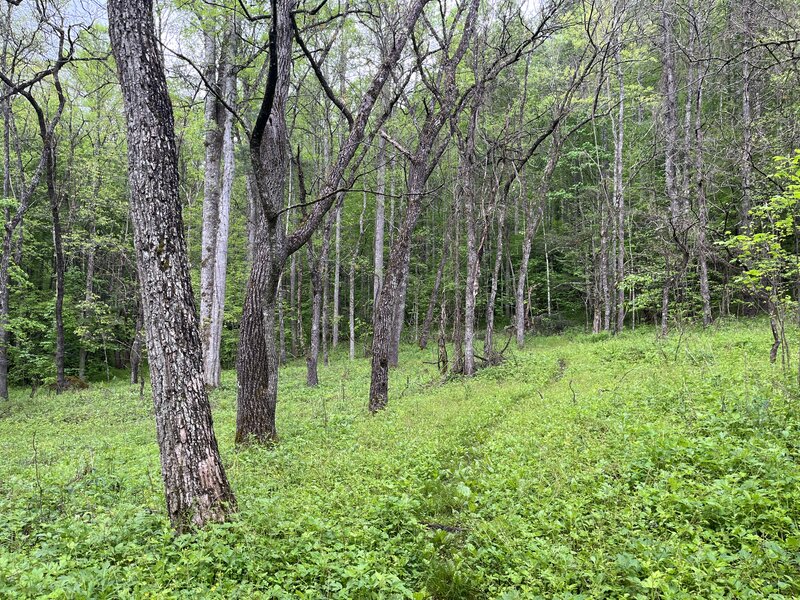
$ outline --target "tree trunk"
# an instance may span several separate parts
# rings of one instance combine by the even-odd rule
[[[389,367],[397,367],[399,363],[399,353],[403,329],[405,325],[405,317],[407,296],[408,284],[410,275],[409,271],[410,267],[410,259],[405,268],[399,286],[395,308],[394,323],[391,338],[389,352]]]
[[[434,314],[438,301],[445,267],[447,260],[447,235],[445,233],[441,256],[437,270],[431,295],[426,314],[421,330],[419,341],[419,346],[422,351],[426,349],[431,327],[433,322]]]
[[[614,43],[614,60],[618,82],[618,98],[617,119],[611,121],[614,138],[614,200],[616,247],[616,260],[615,271],[617,313],[616,318],[616,332],[621,333],[624,327],[625,311],[624,267],[625,259],[625,207],[623,169],[624,130],[625,102],[625,85],[621,57],[622,31],[622,22],[624,15],[624,3],[619,1],[615,4]]]
[[[3,211],[3,243],[2,256],[0,256],[0,398],[8,400],[8,369],[9,365],[8,354],[9,334],[7,330],[9,315],[10,289],[10,281],[9,272],[13,229],[9,231],[9,225],[11,217],[10,207],[6,206]],[[3,122],[3,198],[11,198],[11,168],[10,159],[11,155],[10,136],[11,123],[10,98],[2,100]],[[6,59],[5,48],[2,58],[4,72]],[[10,21],[10,10],[7,17]]]
[[[154,27],[152,0],[108,0],[110,36],[123,95],[127,125],[131,213],[147,339],[151,381],[168,515],[173,525],[179,530],[213,521],[223,521],[235,507],[235,500],[222,465],[213,428],[211,409],[203,383],[202,352],[198,319],[192,290],[179,194],[178,163],[172,109]]]
[[[142,362],[142,339],[143,317],[141,307],[137,305],[137,318],[135,326],[133,342],[131,346],[130,357],[131,370],[130,383],[135,384],[139,382],[141,362]]]
[[[412,163],[409,173],[409,195],[405,218],[391,247],[389,261],[377,305],[374,312],[373,335],[372,368],[369,409],[374,412],[385,407],[388,402],[388,371],[390,364],[390,352],[396,330],[398,307],[403,289],[403,279],[408,271],[413,233],[423,208],[422,195],[428,175],[428,164]],[[433,138],[426,142],[432,144]]]
[[[240,340],[237,356],[237,379],[238,383],[236,433],[235,442],[239,444],[255,442],[263,443],[277,440],[275,417],[277,399],[278,355],[275,347],[274,330],[274,303],[276,290],[270,286],[270,281],[277,281],[279,268],[270,254],[269,235],[275,235],[275,229],[266,224],[259,228],[256,254],[248,282],[240,327]]]
[[[334,350],[338,347],[339,333],[340,311],[340,299],[341,283],[340,279],[341,261],[341,215],[342,207],[340,203],[336,208],[335,225],[335,244],[333,296],[333,308],[332,321],[331,344]]]
[[[219,360],[213,349],[213,320],[215,296],[215,262],[217,255],[218,228],[220,215],[220,178],[224,131],[225,112],[217,97],[211,90],[207,88],[205,100],[204,134],[205,156],[200,275],[200,333],[203,347],[204,369],[204,383],[212,388],[218,384],[215,377],[215,364]],[[217,40],[213,31],[205,31],[203,35],[205,56],[204,77],[207,82],[219,89]]]
[[[748,51],[744,52],[742,58],[742,139],[741,162],[742,196],[740,207],[740,232],[748,232],[750,225],[750,212],[752,205],[752,167],[751,163],[752,157],[752,131],[753,127],[752,106],[752,67]],[[745,34],[744,45],[745,49],[752,46],[752,8],[750,2],[744,2],[740,5],[742,12],[742,27]]]
[[[706,191],[704,156],[704,134],[702,113],[704,84],[705,77],[708,71],[704,65],[698,68],[699,73],[695,89],[694,100],[694,172],[697,201],[698,218],[697,233],[699,279],[700,294],[703,306],[703,321],[704,327],[709,326],[713,319],[708,272],[708,260],[709,250],[707,240],[709,213]],[[695,19],[694,5],[690,3],[690,18]],[[700,35],[700,30],[696,35]]]
[[[676,238],[681,235],[683,227],[682,210],[677,185],[677,167],[676,163],[677,143],[677,83],[675,69],[675,57],[674,50],[675,8],[673,0],[666,0],[662,10],[662,26],[664,33],[663,53],[664,69],[664,116],[665,138],[665,184],[667,197],[669,201],[669,222],[667,226],[668,234]],[[678,273],[670,273],[668,247],[669,241],[665,239],[665,277],[662,290],[661,334],[665,336],[668,332],[668,326],[670,291],[677,279]]]
[[[226,110],[223,119],[223,134],[222,155],[224,163],[222,174],[222,181],[218,204],[218,213],[216,221],[216,239],[214,245],[213,272],[212,281],[213,287],[212,306],[208,344],[204,358],[204,378],[207,386],[218,387],[221,381],[221,348],[226,292],[228,245],[231,200],[235,174],[235,160],[233,126],[233,115]],[[229,60],[224,60],[222,66],[224,70],[223,79],[226,102],[230,105],[234,104],[236,93],[236,79]],[[231,51],[229,44],[227,49]]]
[[[320,273],[323,250],[320,251],[320,257],[315,257],[313,242],[309,241],[307,248],[308,254],[308,262],[310,266],[311,291],[312,295],[311,327],[308,351],[306,358],[307,374],[306,384],[311,387],[318,386],[318,359],[320,348],[320,325],[322,310],[322,274]]]
[[[507,208],[507,198],[503,198],[501,206],[499,208],[497,218],[497,234],[495,259],[486,311],[486,324],[484,344],[484,357],[488,364],[494,364],[498,361],[494,348],[494,340],[495,308],[503,259],[505,228],[505,223]]]
[[[288,94],[293,31],[291,22],[294,0],[273,0],[270,71],[266,88],[269,93],[265,95],[250,140],[251,159],[258,184],[265,225],[264,257],[256,256],[250,280],[260,285],[249,285],[242,320],[239,357],[239,377],[238,412],[251,414],[237,414],[237,440],[244,440],[254,437],[260,440],[275,437],[274,417],[277,386],[277,361],[268,360],[274,355],[274,299],[279,276],[287,257],[305,245],[324,219],[335,200],[335,192],[364,137],[370,115],[380,93],[398,60],[427,0],[414,0],[404,18],[402,28],[396,35],[389,56],[383,61],[363,97],[347,137],[320,191],[320,197],[308,219],[304,220],[292,234],[286,237],[279,226],[285,176],[287,131],[285,116],[285,105]],[[264,306],[264,320],[259,309]]]
[[[452,246],[451,248],[453,267],[453,329],[452,333],[453,339],[453,359],[449,370],[455,374],[463,374],[464,366],[464,355],[463,346],[464,338],[462,310],[463,305],[461,301],[461,237],[462,205],[458,198],[455,204],[455,227]]]
[[[81,310],[81,321],[84,327],[88,326],[87,321],[90,307],[93,303],[94,299],[93,287],[95,266],[95,253],[96,247],[94,241],[96,227],[94,218],[90,216],[90,221],[88,229],[89,245],[87,252],[85,286],[84,304]],[[91,336],[87,329],[84,333],[83,338],[83,344],[80,350],[79,359],[79,368],[78,377],[84,381],[86,376],[87,344]],[[96,194],[98,185],[95,189],[95,198]]]
[[[360,246],[364,236],[364,222],[367,204],[367,196],[366,191],[363,194],[363,199],[362,210],[359,219],[359,237],[350,261],[349,274],[349,357],[351,361],[355,358],[355,285],[356,266],[358,258]]]
[[[515,290],[515,329],[517,345],[520,349],[524,347],[526,305],[525,298],[529,262],[533,239],[544,214],[544,209],[551,179],[558,161],[561,145],[560,141],[554,137],[548,157],[548,161],[542,174],[536,198],[528,199],[525,214],[525,230],[523,240],[522,253]],[[523,189],[522,196],[526,196],[525,177],[520,173],[520,183]]]
[[[51,145],[46,167],[46,182],[52,218],[52,230],[54,249],[54,262],[56,294],[55,301],[55,327],[56,341],[55,356],[56,378],[56,393],[66,389],[65,362],[65,345],[63,311],[65,267],[62,230],[60,219],[60,200],[55,187],[55,147]]]
[[[299,300],[297,296],[297,275],[298,271],[297,262],[297,256],[292,256],[290,267],[290,278],[289,295],[290,299],[289,308],[290,330],[291,338],[291,353],[294,359],[298,356],[298,346],[300,334],[298,330],[298,322],[296,304]]]
[[[457,198],[456,202],[463,201],[466,213],[467,263],[464,297],[464,318],[463,375],[472,376],[476,371],[474,346],[475,338],[476,305],[480,272],[481,252],[483,241],[478,234],[478,210],[472,176],[476,161],[475,150],[475,133],[482,94],[478,91],[475,96],[466,136],[461,151],[461,161],[458,178],[463,198]],[[483,218],[483,228],[485,232],[486,218],[484,213]]]
[[[377,165],[376,206],[375,229],[374,252],[374,273],[373,296],[373,306],[377,305],[378,299],[383,282],[385,209],[386,163],[386,140],[381,136],[378,141],[377,160]]]

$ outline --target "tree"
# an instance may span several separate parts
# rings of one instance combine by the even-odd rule
[[[241,322],[237,372],[238,380],[236,441],[241,444],[252,440],[262,442],[276,439],[275,410],[277,395],[278,362],[274,336],[274,320],[277,285],[287,258],[304,246],[319,226],[334,202],[343,178],[365,136],[369,117],[385,84],[398,60],[427,0],[413,0],[399,23],[393,46],[382,62],[363,95],[358,110],[354,115],[335,97],[310,53],[305,52],[327,95],[348,118],[349,132],[324,180],[319,196],[307,218],[289,236],[284,233],[281,220],[287,159],[285,110],[291,61],[292,39],[305,48],[294,21],[292,0],[273,0],[270,39],[270,63],[264,98],[250,136],[250,153],[262,215],[259,235],[263,236],[253,263]]]
[[[170,522],[179,530],[225,520],[236,505],[219,453],[213,429],[211,410],[203,380],[202,353],[195,302],[192,292],[178,189],[178,162],[172,110],[154,25],[152,0],[110,0],[108,5],[111,42],[123,95],[128,132],[129,179],[131,194],[131,209],[149,361],[162,473]]]

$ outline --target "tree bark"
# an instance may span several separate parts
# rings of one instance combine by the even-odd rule
[[[84,327],[87,327],[88,322],[89,309],[94,301],[94,293],[93,289],[95,266],[95,256],[96,246],[94,241],[96,228],[94,217],[91,216],[88,229],[89,245],[87,251],[84,303],[81,309],[81,321]],[[83,336],[83,344],[80,350],[79,359],[79,368],[78,377],[85,381],[86,373],[86,363],[88,351],[87,346],[90,335],[87,329]],[[95,193],[93,197],[97,197],[99,183],[95,188]],[[97,177],[99,182],[99,173]]]
[[[191,284],[178,187],[178,161],[172,109],[154,27],[152,0],[108,0],[110,36],[122,90],[127,124],[131,213],[147,339],[150,373],[168,514],[173,525],[179,530],[213,521],[223,521],[235,507],[235,499],[223,468],[214,433],[210,406],[203,382],[202,353],[198,319]]]
[[[309,216],[290,235],[285,236],[280,224],[286,163],[286,136],[285,108],[288,89],[293,29],[291,22],[294,0],[273,0],[270,58],[271,65],[264,98],[250,140],[251,160],[258,185],[264,223],[264,241],[254,263],[243,312],[238,358],[237,441],[276,439],[275,408],[277,397],[277,365],[274,335],[274,303],[278,279],[287,258],[305,245],[316,230],[335,201],[336,193],[345,172],[364,138],[369,117],[380,93],[399,58],[427,0],[414,0],[407,12],[390,52],[382,63],[363,96],[357,113],[353,116],[350,131],[320,191],[320,197]]]
[[[461,149],[461,161],[458,178],[461,189],[462,198],[457,198],[456,202],[463,201],[466,213],[467,266],[464,296],[464,316],[463,375],[472,376],[476,371],[474,346],[475,338],[476,305],[478,290],[483,239],[478,236],[478,210],[472,176],[476,161],[475,150],[475,134],[479,109],[481,102],[481,95],[480,91],[475,94],[468,124],[466,138]],[[485,234],[486,218],[483,214],[483,228]]]
[[[205,100],[204,144],[205,148],[204,189],[201,244],[200,285],[200,333],[203,346],[204,372],[204,381],[210,388],[218,385],[215,365],[219,358],[213,348],[213,320],[215,297],[215,285],[214,281],[220,211],[220,180],[225,121],[225,111],[213,90],[207,88]],[[221,87],[218,75],[218,52],[216,34],[208,26],[203,33],[205,54],[204,77],[208,84],[213,85],[218,93]]]
[[[355,340],[356,336],[355,329],[355,286],[356,266],[359,254],[360,247],[364,236],[364,222],[367,204],[367,196],[366,191],[363,194],[363,199],[362,210],[359,219],[359,237],[351,258],[349,268],[349,358],[351,361],[355,359]]]
[[[135,384],[139,382],[141,362],[142,362],[142,340],[143,316],[141,306],[137,306],[137,318],[135,326],[133,341],[131,345],[130,358],[131,372],[130,383]],[[142,375],[142,379],[145,377]]]
[[[682,230],[681,205],[677,185],[677,167],[676,163],[677,147],[677,107],[678,95],[675,68],[674,38],[675,32],[675,9],[674,0],[665,0],[661,11],[663,35],[664,106],[665,148],[665,182],[666,194],[669,201],[669,221],[667,225],[668,235],[677,238]],[[664,337],[668,332],[669,306],[671,288],[679,274],[670,272],[667,245],[669,241],[665,239],[665,276],[662,293],[661,333]]]
[[[381,136],[378,141],[377,160],[378,166],[377,175],[376,194],[375,198],[376,202],[375,230],[374,251],[374,273],[373,296],[373,306],[377,305],[378,299],[383,281],[385,209],[386,165],[386,140]]]
[[[422,351],[426,349],[429,336],[434,317],[434,313],[437,306],[447,259],[447,234],[445,232],[441,256],[437,270],[425,318],[421,329],[419,341],[419,346]]]
[[[223,117],[222,146],[223,167],[222,172],[222,181],[218,203],[218,213],[216,217],[216,239],[214,245],[213,271],[212,282],[213,289],[211,317],[209,328],[208,344],[204,356],[204,374],[205,384],[212,387],[219,387],[221,380],[221,347],[225,304],[227,273],[228,243],[230,220],[230,209],[235,173],[235,161],[233,127],[234,129],[233,115],[226,110]],[[236,97],[236,80],[229,55],[221,64],[222,71],[223,93],[229,105],[233,105]],[[229,41],[226,49],[228,53],[233,52]],[[234,37],[231,32],[230,39]]]
[[[742,196],[740,207],[740,232],[747,232],[750,227],[750,212],[752,205],[752,167],[751,163],[753,150],[752,137],[753,122],[752,111],[752,68],[748,51],[743,53],[742,60],[742,139],[741,162]],[[745,49],[752,46],[752,5],[748,2],[744,2],[740,5],[742,12],[742,27],[745,34],[743,44]]]
[[[528,199],[525,214],[525,230],[523,239],[522,254],[517,279],[515,294],[515,329],[517,345],[520,349],[524,347],[525,339],[525,319],[526,311],[525,294],[532,241],[544,215],[544,208],[551,180],[560,156],[561,143],[557,136],[552,141],[547,163],[541,176],[540,183],[536,192],[536,198]],[[525,190],[525,178],[521,175],[521,184]],[[523,192],[523,198],[527,194]]]
[[[484,357],[488,364],[495,364],[498,359],[494,349],[494,340],[495,308],[503,259],[505,228],[505,224],[507,209],[507,198],[503,198],[497,214],[497,234],[495,254],[495,259],[486,311],[486,324],[484,344]]]
[[[625,105],[625,85],[621,57],[623,6],[621,2],[615,6],[615,20],[614,27],[615,33],[614,60],[618,82],[618,106],[616,123],[612,118],[612,125],[614,136],[614,201],[616,233],[616,272],[615,276],[617,301],[616,332],[620,333],[624,328],[625,310],[625,292],[623,283],[625,275],[625,206],[623,172],[624,127]]]

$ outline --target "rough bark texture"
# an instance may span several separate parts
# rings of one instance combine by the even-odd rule
[[[154,27],[151,0],[110,0],[108,4],[110,35],[123,95],[127,125],[131,210],[150,368],[151,382],[168,515],[173,525],[180,530],[190,526],[201,526],[210,521],[224,521],[236,504],[222,465],[213,428],[211,409],[203,382],[202,353],[197,314],[192,291],[178,188],[178,170],[173,115]]]

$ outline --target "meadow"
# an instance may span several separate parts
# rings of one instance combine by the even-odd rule
[[[59,395],[16,388],[0,410],[0,598],[504,598],[792,598],[800,594],[800,427],[796,374],[769,362],[770,333],[765,321],[728,321],[705,330],[691,328],[659,340],[651,327],[615,336],[579,334],[529,338],[525,350],[508,350],[504,364],[481,370],[474,378],[441,380],[433,352],[404,346],[400,367],[392,373],[389,408],[374,416],[368,414],[369,361],[334,353],[328,366],[320,366],[320,387],[306,388],[304,361],[296,360],[282,369],[278,409],[279,443],[273,447],[234,448],[235,373],[224,372],[222,388],[212,394],[216,432],[240,508],[234,521],[187,535],[175,535],[166,518],[149,388],[113,382]]]

